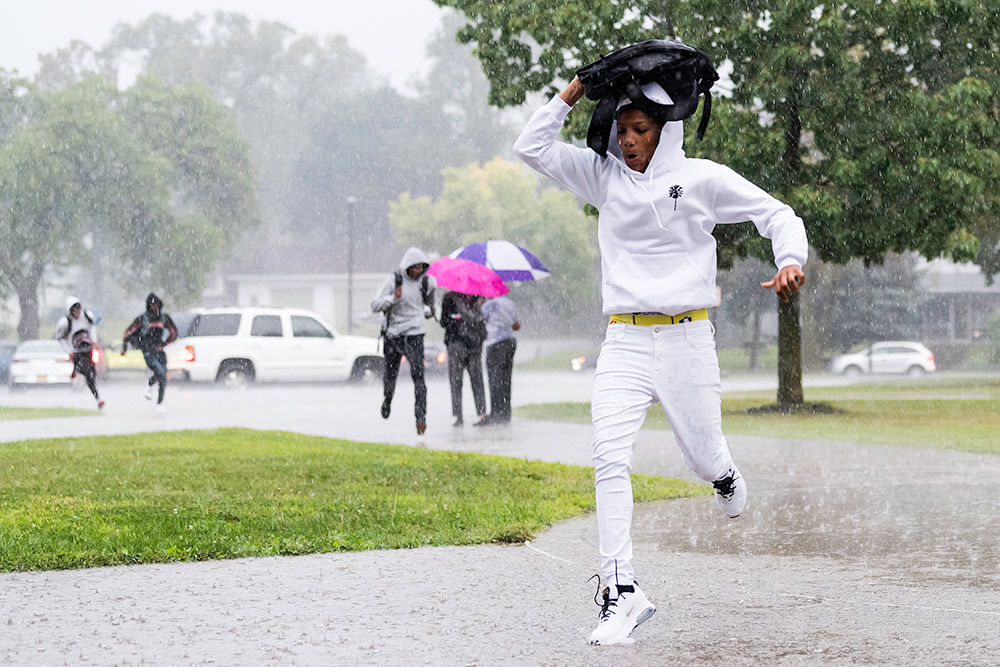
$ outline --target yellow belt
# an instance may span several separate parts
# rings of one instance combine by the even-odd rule
[[[700,309],[673,315],[655,314],[615,314],[610,316],[610,323],[623,323],[646,326],[655,325],[665,325],[682,323],[708,319],[708,314],[706,309]]]

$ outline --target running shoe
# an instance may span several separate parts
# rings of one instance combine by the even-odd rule
[[[635,581],[631,586],[609,585],[602,590],[603,602],[599,602],[595,594],[595,601],[601,608],[599,615],[599,624],[590,636],[589,643],[597,645],[611,645],[623,642],[637,626],[652,617],[656,610]]]
[[[737,518],[745,508],[747,497],[746,483],[737,469],[733,466],[724,477],[713,482],[717,503],[721,510],[731,518]]]

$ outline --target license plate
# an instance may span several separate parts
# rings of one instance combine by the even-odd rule
[[[37,381],[39,382],[43,382],[47,381],[47,375],[38,375],[37,377]]]

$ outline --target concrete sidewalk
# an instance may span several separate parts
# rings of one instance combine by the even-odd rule
[[[0,575],[0,664],[447,665],[536,664],[546,665],[773,664],[859,664],[976,665],[1000,663],[1000,502],[995,493],[1000,457],[911,448],[729,436],[731,446],[750,487],[750,508],[739,520],[726,520],[709,497],[637,506],[634,523],[637,575],[659,612],[625,646],[596,648],[584,643],[598,617],[589,576],[597,571],[596,522],[592,514],[560,524],[527,545],[456,547]],[[370,415],[378,387],[248,391],[238,416],[222,409],[232,395],[195,391],[187,409],[179,391],[161,427],[177,428],[240,420],[254,427],[334,433],[347,437],[589,464],[590,426],[516,421],[510,428],[471,429],[468,406],[465,429],[436,426],[450,421],[435,401],[427,438],[411,435],[412,414],[397,406],[388,423]],[[668,432],[642,431],[637,451],[635,471],[689,478]],[[128,428],[136,408],[124,392],[114,400],[122,415],[16,424],[2,435],[34,429],[36,437],[64,429]],[[275,405],[268,421],[261,416],[275,401],[295,406]],[[524,402],[538,398],[522,386]],[[408,405],[402,385],[398,406]],[[580,387],[566,387],[568,401]]]

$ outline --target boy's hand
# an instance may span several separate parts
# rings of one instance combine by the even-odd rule
[[[769,281],[760,284],[763,289],[776,289],[777,296],[787,303],[792,293],[798,291],[800,286],[804,284],[805,278],[800,266],[796,265],[790,265],[784,267],[778,271],[774,277]]]
[[[559,97],[571,107],[585,95],[585,89],[578,77],[574,77],[570,84],[560,93]]]

